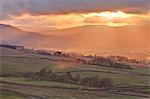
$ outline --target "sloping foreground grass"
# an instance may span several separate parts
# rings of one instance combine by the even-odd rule
[[[4,90],[1,90],[0,95],[0,99],[26,99],[26,97],[22,96],[20,96],[12,92]]]
[[[134,69],[133,67],[134,71],[141,73],[149,74],[150,76],[150,67],[134,67]]]
[[[83,78],[87,77],[91,77],[95,76],[99,78],[111,78],[113,81],[115,86],[116,85],[122,85],[129,86],[132,85],[130,86],[139,85],[148,86],[150,84],[149,79],[149,77],[147,76],[138,76],[123,74],[116,74],[106,73],[100,72],[96,72],[90,71],[92,72],[86,71],[85,72],[83,71],[81,72],[73,72],[76,74],[80,74],[80,77]]]
[[[57,82],[52,81],[38,80],[31,80],[27,78],[23,78],[9,77],[0,77],[0,81],[8,82],[22,84],[33,85],[42,86],[53,87],[57,87],[72,88],[78,88],[81,86],[79,85],[69,83]]]
[[[78,65],[73,67],[65,68],[61,69],[57,68],[57,63],[55,60],[54,62],[49,60],[41,59],[19,58],[12,58],[7,57],[3,58],[1,70],[1,74],[15,74],[19,75],[19,73],[36,72],[45,67],[49,68],[50,69],[55,72],[63,72],[79,70],[84,70],[86,71],[76,72],[76,73],[80,74],[81,78],[89,77],[94,76],[101,77],[99,78],[104,78],[108,77],[113,79],[114,83],[114,84],[129,85],[149,85],[149,76],[138,76],[127,74],[128,72],[127,70],[121,71],[120,69],[120,71],[116,69],[110,68],[106,68],[98,66],[81,65]],[[145,71],[147,72],[149,68],[145,69],[146,68],[141,68],[141,70],[136,68],[136,69],[132,70],[140,73]],[[116,72],[119,74],[108,73],[106,72]],[[92,72],[94,71],[105,71],[103,72]],[[87,68],[89,70],[94,70],[92,71],[88,71],[86,72]]]
[[[15,58],[9,57],[0,57],[2,58],[1,67],[1,74],[11,74],[19,72],[23,73],[30,72],[34,72],[38,71],[42,68],[46,67],[47,68],[53,68],[55,65],[49,60],[42,59],[32,58],[17,58],[13,57]]]
[[[27,97],[36,97],[35,99],[140,99],[144,99],[143,97],[141,98],[136,96],[122,95],[116,95],[108,93],[101,91],[91,91],[75,89],[76,90],[69,89],[49,88],[48,86],[58,86],[57,83],[56,81],[56,83],[45,81],[35,81],[33,84],[30,80],[30,82],[27,82],[28,80],[24,78],[8,78],[4,77],[6,78],[1,78],[1,81],[13,82],[15,84],[3,83],[2,84],[2,88],[4,88],[12,91],[2,91],[1,95],[1,99],[31,99],[29,98],[24,98]],[[63,82],[62,85],[67,87],[70,88],[72,88],[72,85],[65,83],[69,85],[66,86]],[[14,92],[21,93],[19,94],[14,94]],[[42,86],[46,86],[48,87],[40,87]],[[27,86],[29,85],[34,85],[32,86]],[[22,95],[26,95],[25,97]],[[42,97],[40,98],[36,98],[38,97]],[[33,86],[36,85],[38,86]],[[21,84],[23,85],[20,85]]]
[[[48,97],[53,97],[53,99],[55,99],[55,97],[57,97],[56,99],[64,99],[64,97],[69,97],[69,99],[89,99],[121,99],[147,99],[143,97],[142,97],[126,95],[114,94],[108,93],[104,91],[96,90],[98,91],[93,90],[93,91],[84,90],[80,90],[81,85],[77,85],[68,83],[57,82],[47,81],[42,80],[40,81],[31,80],[26,78],[7,77],[0,77],[0,81],[4,81],[1,83],[4,83],[6,90],[8,86],[8,88],[9,90],[16,91],[15,89],[19,89],[17,88],[20,87],[22,88],[18,91],[22,94],[28,94],[30,96],[39,97],[43,97],[43,94],[48,91],[51,90],[50,92],[52,93]],[[43,90],[42,92],[40,91],[40,94],[42,95],[37,96],[35,91],[39,91],[37,90],[32,90],[32,86],[33,88],[33,89],[37,87],[38,88],[42,88],[39,90]],[[27,90],[29,86],[30,88],[31,86],[32,94],[28,93],[25,89],[27,88]],[[66,90],[67,92],[62,94],[62,96],[57,94],[59,93],[59,91],[61,92],[63,89],[64,93]],[[87,95],[87,98],[86,96],[83,98],[80,93]],[[75,92],[77,92],[79,93],[74,96],[73,93]],[[54,90],[57,92],[55,93],[53,93],[51,91]],[[3,94],[2,92],[4,98],[5,97],[6,97],[4,92]],[[11,89],[9,89],[9,86],[11,86]],[[11,97],[11,91],[9,91]],[[143,89],[144,91],[148,89]],[[12,98],[15,99],[19,99],[17,98]],[[68,94],[68,90],[70,90],[69,92]],[[48,99],[50,98],[46,98],[44,99]],[[8,98],[5,99],[9,99],[9,97]],[[6,82],[6,86],[5,84]],[[149,92],[148,90],[147,92]],[[9,96],[9,94],[7,95]],[[15,97],[14,95],[13,97]],[[16,87],[13,87],[14,86]],[[70,93],[72,94],[69,94]],[[89,98],[90,97],[92,98]]]
[[[4,91],[2,92],[1,93],[0,98],[3,99],[28,99],[28,98],[21,96],[19,96],[10,92]],[[105,98],[104,97],[98,98],[94,98],[93,99],[136,99],[140,98],[135,96],[131,96],[117,95],[110,95],[109,97],[105,97]],[[77,97],[79,98],[73,98],[72,96],[72,98],[68,96],[69,99],[92,99],[92,98],[81,98]],[[53,96],[53,99],[66,99],[64,98],[54,98]],[[144,99],[148,99],[146,98],[141,98]],[[39,99],[40,99],[40,98],[39,97]],[[47,97],[47,99],[48,99],[48,98]]]
[[[98,92],[100,93],[95,93],[87,91],[80,90],[76,89],[72,90],[74,89],[62,88],[51,88],[47,87],[35,86],[31,86],[23,84],[18,84],[4,83],[3,81],[2,86],[3,89],[12,90],[10,91],[21,93],[29,96],[40,97],[41,97],[40,99],[98,99],[105,96],[106,97],[104,93]],[[32,98],[34,99],[38,99],[39,98]]]

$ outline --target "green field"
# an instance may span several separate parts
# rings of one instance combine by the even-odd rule
[[[0,81],[3,81],[11,83],[16,84],[14,89],[12,89],[10,88],[14,86],[13,85],[5,84],[8,86],[7,90],[12,90],[10,91],[3,91],[1,94],[2,99],[27,99],[25,97],[26,94],[30,96],[33,96],[40,97],[40,96],[42,97],[38,99],[44,99],[44,97],[47,99],[46,97],[50,97],[56,99],[67,99],[65,98],[74,99],[138,99],[138,97],[136,96],[122,95],[118,95],[108,94],[107,92],[97,91],[87,91],[77,90],[82,86],[72,84],[62,83],[57,82],[43,81],[30,81],[29,79],[25,78],[18,78],[2,77],[1,76]],[[25,95],[20,96],[19,97],[17,93],[16,95],[13,91],[15,91],[19,88],[22,88],[22,90],[18,92],[21,92],[22,95],[23,91]],[[39,95],[37,96],[36,93],[37,90],[39,91],[37,92]],[[75,90],[69,89],[71,88],[75,88]],[[55,89],[52,87],[59,87]],[[2,82],[2,86],[3,88],[3,84]],[[64,89],[61,88],[62,86]],[[34,89],[38,89],[36,90]],[[40,92],[39,90],[40,88]],[[143,97],[142,99],[144,99]],[[29,85],[31,86],[28,86]],[[59,88],[60,87],[60,90]],[[122,98],[123,97],[125,98]]]
[[[149,74],[149,68],[147,67],[134,67],[133,70],[123,70],[119,69],[102,67],[98,66],[90,65],[79,64],[71,61],[68,59],[63,60],[60,58],[55,57],[38,55],[24,52],[10,49],[6,48],[1,48],[1,54],[0,52],[2,62],[1,63],[1,76],[8,74],[13,75],[17,75],[16,77],[12,76],[8,77],[0,77],[0,79],[2,86],[1,99],[28,99],[32,98],[41,99],[69,99],[102,99],[146,99],[145,97],[133,96],[127,95],[113,94],[106,91],[99,90],[97,91],[80,90],[81,86],[82,87],[90,88],[86,86],[85,86],[68,83],[50,81],[42,80],[32,80],[21,76],[19,77],[20,74],[30,72],[35,72],[39,71],[43,68],[51,69],[54,72],[59,73],[70,72],[73,74],[79,74],[81,78],[97,76],[99,78],[111,78],[115,87],[120,86],[130,86],[128,87],[137,86],[150,86],[149,77],[147,74]],[[147,89],[140,89],[140,91],[149,92],[149,88],[145,88]],[[20,90],[17,89],[19,88]]]
[[[81,86],[79,85],[71,84],[60,82],[49,81],[41,80],[32,80],[27,78],[23,78],[9,77],[0,77],[0,81],[2,81],[14,83],[20,84],[33,85],[41,86],[54,87],[58,87],[73,88],[78,88]]]
[[[1,94],[1,99],[26,99],[26,97],[20,96],[18,96],[18,95],[11,92],[6,91],[2,91]]]

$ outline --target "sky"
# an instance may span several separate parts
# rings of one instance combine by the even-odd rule
[[[75,27],[87,25],[103,25],[107,26],[116,27],[131,25],[146,25],[149,23],[150,17],[150,11],[149,7],[150,1],[148,0],[0,0],[0,23],[12,25],[20,28],[25,30],[38,31],[56,29],[61,29]]]
[[[63,35],[67,34],[69,38],[60,38],[67,40],[68,45],[63,41],[59,41],[60,43],[56,47],[60,48],[60,45],[65,45],[65,50],[76,49],[81,52],[83,50],[92,48],[93,53],[93,48],[99,51],[106,47],[109,49],[113,50],[113,48],[122,49],[130,48],[134,48],[138,49],[141,48],[145,50],[150,49],[150,29],[149,31],[150,23],[150,0],[0,0],[0,24],[7,24],[18,28],[27,31],[31,31],[39,33],[46,35],[51,34],[46,31],[53,31],[53,34]],[[52,42],[50,38],[49,41],[43,43],[45,44],[43,45],[50,46],[49,42]],[[70,34],[71,32],[76,34]],[[55,43],[51,45],[56,45]],[[72,45],[73,46],[69,46],[69,44]]]

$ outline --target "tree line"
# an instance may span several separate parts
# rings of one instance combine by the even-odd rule
[[[27,73],[26,72],[25,77],[30,78],[34,80],[44,80],[53,81],[62,82],[76,84],[88,86],[103,88],[109,88],[113,87],[113,80],[110,78],[101,78],[96,76],[90,77],[81,78],[80,75],[81,74],[74,74],[70,72],[60,73],[55,73],[51,71],[53,70],[48,70],[45,68],[42,69],[38,72],[33,72]]]
[[[94,65],[106,67],[110,67],[124,69],[132,69],[130,65],[123,63],[119,62],[115,62],[114,60],[108,58],[102,57],[94,57],[89,59],[79,58],[78,57],[77,62],[84,63],[82,64]]]

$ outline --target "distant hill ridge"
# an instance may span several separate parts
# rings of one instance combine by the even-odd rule
[[[104,52],[104,50],[109,49],[109,53],[105,52],[106,54],[115,54],[131,56],[137,57],[136,56],[143,58],[147,57],[147,55],[144,51],[150,49],[149,46],[149,35],[147,31],[148,27],[140,26],[142,27],[137,26],[123,27],[115,28],[103,26],[86,26],[71,28],[70,29],[56,30],[50,31],[54,33],[45,35],[45,33],[37,33],[25,31],[21,30],[9,25],[1,24],[0,25],[0,35],[2,36],[0,39],[2,44],[10,44],[23,45],[31,48],[42,49],[53,49],[71,51],[75,52],[79,52],[87,54],[99,54]],[[134,51],[135,52],[141,52],[139,53],[130,53]],[[53,34],[57,34],[58,35],[53,35]]]

